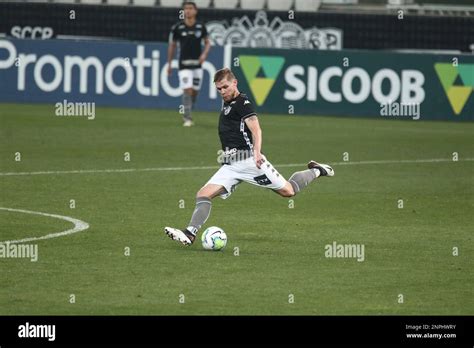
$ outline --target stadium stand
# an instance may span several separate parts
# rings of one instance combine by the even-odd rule
[[[194,1],[196,4],[198,8],[206,8],[210,7],[211,3],[211,0],[194,0]]]
[[[239,0],[214,0],[214,7],[217,9],[233,9],[237,8],[239,4]]]
[[[399,10],[403,10],[407,13],[411,14],[437,16],[462,16],[469,17],[474,16],[474,0],[457,0],[454,5],[452,1],[446,0],[194,0],[199,9],[245,10],[252,11],[258,10],[279,11],[287,11],[291,9],[302,12],[311,12],[320,11],[383,14],[388,14]],[[183,0],[9,0],[11,1],[0,0],[0,2],[55,3],[76,3],[90,5],[99,4],[103,5],[126,6],[143,6],[169,8],[180,8]]]
[[[178,2],[175,0],[160,0],[159,5],[162,7],[178,7],[180,6]]]
[[[127,5],[129,4],[129,0],[107,0],[107,4],[112,5]]]
[[[156,0],[133,0],[132,4],[136,6],[154,6],[156,2]]]
[[[267,6],[268,10],[275,11],[286,11],[290,10],[293,6],[293,0],[268,0]]]
[[[432,5],[418,1],[414,4],[389,8],[387,0],[379,2],[377,6],[368,0],[359,0],[359,5],[329,5],[320,0],[292,0],[294,10],[298,11],[297,22],[302,28],[310,28],[314,26],[321,28],[336,28],[343,31],[343,47],[349,49],[411,49],[424,50],[429,49],[451,51],[471,52],[474,41],[474,6],[449,6],[439,3]],[[167,41],[170,27],[175,23],[177,7],[181,6],[181,0],[130,0],[123,6],[117,6],[121,0],[95,0],[101,3],[97,5],[86,4],[77,0],[53,0],[32,3],[21,1],[0,2],[0,32],[7,36],[19,36],[18,31],[12,34],[12,28],[34,26],[53,28],[54,37],[89,37],[112,38],[143,41]],[[212,0],[207,8],[199,7],[199,18],[205,22],[219,20],[225,23],[226,29],[237,18],[247,17],[252,24],[255,19],[255,11],[242,8],[242,0]],[[72,2],[76,7],[87,6],[88,16],[79,16],[73,26],[69,20],[63,20],[64,9],[68,9]],[[268,9],[270,0],[260,0],[260,6],[264,6],[267,17],[270,22],[277,17],[283,18],[287,16],[286,11],[273,11]],[[406,15],[402,23],[397,20],[397,12],[402,7]],[[20,35],[32,36],[27,31]],[[170,7],[163,7],[167,1]]]
[[[241,0],[241,2],[240,4],[242,9],[251,10],[260,10],[265,8],[266,2],[265,0]]]
[[[87,4],[102,4],[102,0],[79,0],[82,2],[80,3]]]
[[[296,11],[311,12],[316,11],[320,8],[321,4],[321,0],[295,0],[294,6]]]

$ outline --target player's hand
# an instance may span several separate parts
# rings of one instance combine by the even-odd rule
[[[203,64],[205,61],[207,57],[203,54],[201,54],[199,58],[199,64]]]
[[[257,168],[260,169],[262,164],[266,161],[265,160],[261,154],[260,153],[256,153],[255,155],[254,153],[254,157]]]
[[[168,67],[167,72],[168,76],[171,76],[172,72],[172,68],[171,64],[168,64]]]

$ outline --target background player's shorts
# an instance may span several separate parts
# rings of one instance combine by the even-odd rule
[[[260,169],[257,168],[253,157],[240,161],[236,161],[231,164],[222,165],[221,167],[206,184],[223,185],[228,192],[219,196],[225,200],[233,192],[238,184],[243,181],[265,188],[276,190],[282,189],[285,185],[286,181],[266,158],[262,155],[265,160]]]
[[[203,75],[203,71],[202,68],[198,68],[200,69],[187,69],[179,70],[178,74],[179,78],[180,86],[181,89],[187,89],[192,88],[195,90],[200,90],[202,82]]]

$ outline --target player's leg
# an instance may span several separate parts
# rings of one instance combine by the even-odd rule
[[[283,177],[264,156],[265,162],[262,164],[260,169],[256,168],[253,157],[237,163],[236,166],[240,171],[241,175],[240,179],[252,184],[262,187],[271,189],[283,197],[291,197],[295,195],[311,183],[315,179],[320,176],[334,176],[334,170],[328,165],[324,164],[320,164],[314,161],[309,161],[307,170],[295,172],[287,182]]]
[[[189,223],[187,227],[183,229],[178,229],[169,227],[165,227],[165,233],[171,238],[180,242],[185,245],[189,245],[193,243],[199,230],[207,220],[210,214],[212,204],[211,200],[218,195],[225,199],[232,193],[239,181],[235,178],[235,174],[230,165],[223,165],[205,185],[196,193],[196,205]]]
[[[202,84],[203,75],[203,71],[201,67],[200,69],[194,69],[193,72],[193,77],[192,96],[192,107],[193,109],[197,99],[197,97],[199,92]]]
[[[334,170],[329,165],[325,164],[320,164],[314,161],[310,161],[308,164],[308,169],[303,171],[299,171],[292,174],[292,175],[286,183],[284,187],[278,190],[274,191],[284,197],[292,197],[298,193],[306,187],[314,180],[320,176],[334,176]]]
[[[217,184],[207,184],[200,189],[196,195],[196,205],[194,210],[190,221],[186,230],[192,234],[194,238],[201,227],[202,227],[209,217],[212,205],[212,199],[227,192],[224,186]]]
[[[193,74],[192,70],[188,69],[184,69],[179,71],[180,88],[183,90],[182,100],[182,104],[184,109],[183,120],[183,126],[192,126],[192,118],[191,114],[193,93]]]
[[[171,238],[180,242],[185,245],[189,245],[193,243],[199,230],[207,220],[210,214],[212,204],[211,200],[215,197],[226,192],[225,188],[221,185],[213,184],[207,184],[200,189],[196,195],[196,204],[190,221],[186,229],[178,229],[170,227],[165,227],[165,233]]]
[[[260,168],[257,168],[253,156],[242,161],[236,162],[235,167],[238,168],[240,175],[239,179],[241,180],[257,186],[270,189],[282,195],[293,196],[292,187],[284,178],[273,166],[269,160],[263,155],[264,161]]]
[[[194,89],[192,89],[192,109],[194,109],[194,106],[197,100],[197,98],[199,91]]]
[[[183,125],[186,126],[191,126],[193,125],[192,116],[191,111],[192,113],[193,99],[193,90],[192,88],[188,88],[183,90],[183,94],[182,99],[184,109],[183,120],[184,121]]]
[[[292,197],[296,194],[292,185],[287,181],[282,189],[274,190],[274,192],[278,193],[280,196],[285,197]]]

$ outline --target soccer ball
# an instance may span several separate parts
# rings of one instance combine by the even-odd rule
[[[201,237],[202,245],[204,249],[209,250],[217,251],[221,250],[226,246],[227,242],[227,237],[225,232],[221,228],[214,226],[207,228],[204,232]]]

